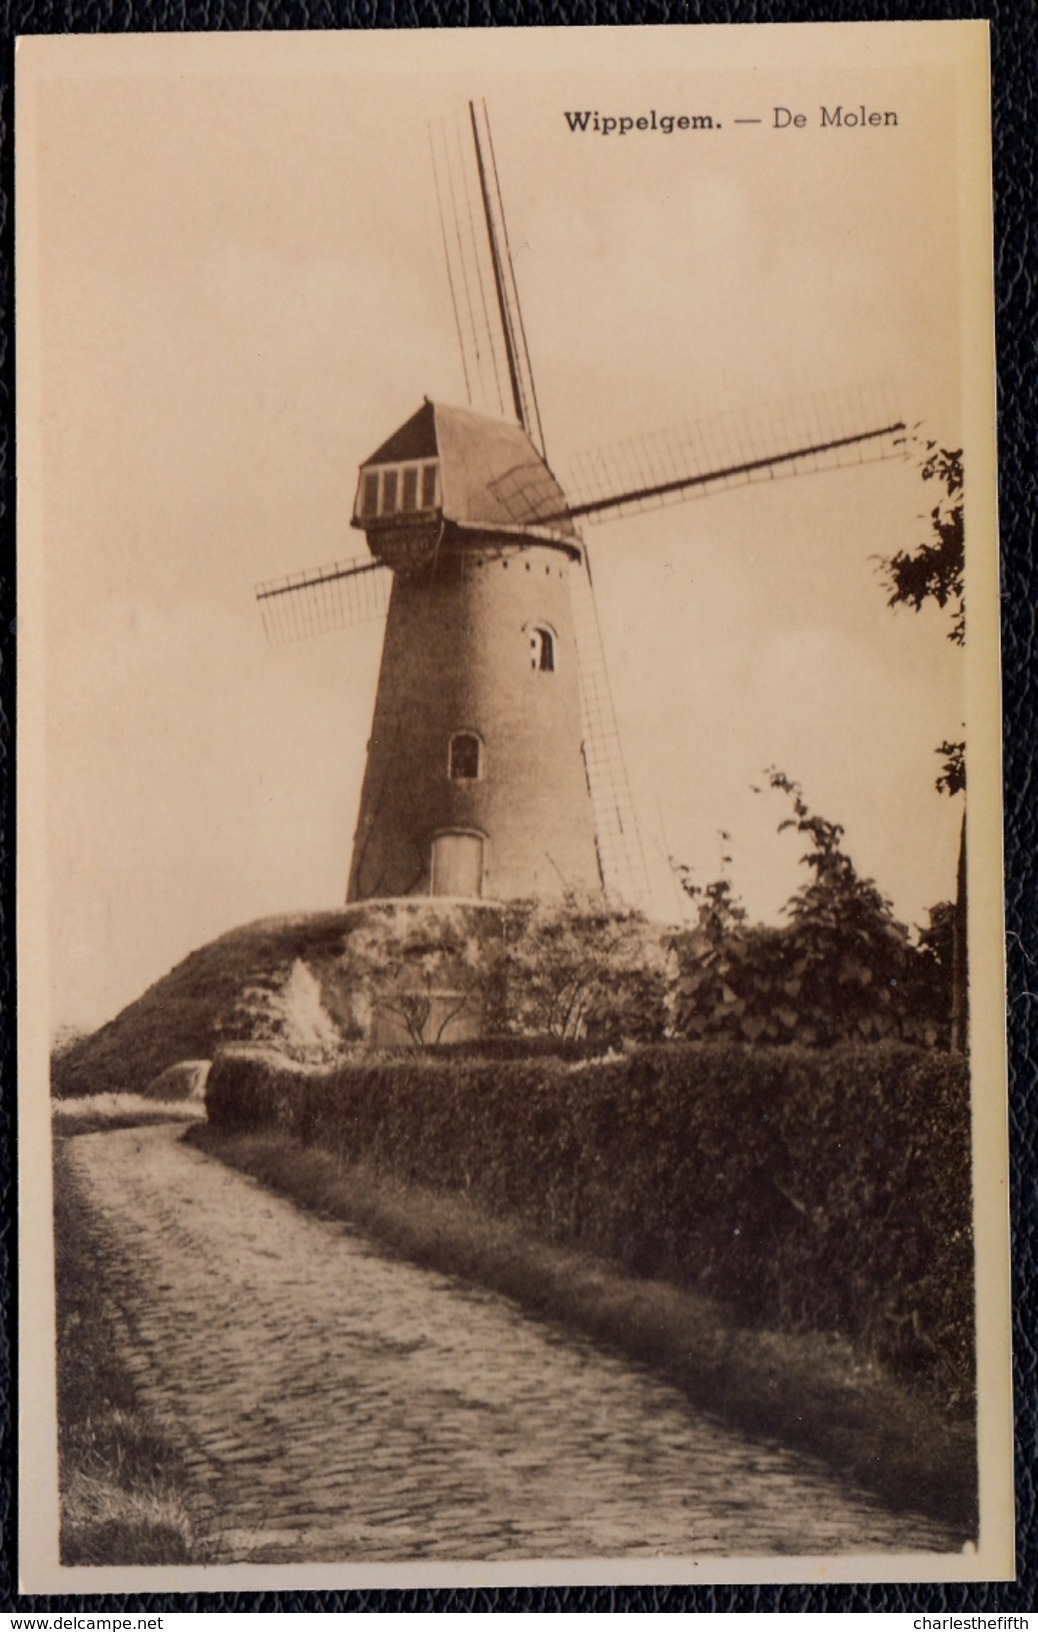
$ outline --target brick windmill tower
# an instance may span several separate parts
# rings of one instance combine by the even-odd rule
[[[680,501],[716,488],[892,455],[905,426],[862,395],[831,397],[750,417],[639,439],[586,457],[564,490],[547,461],[485,110],[469,105],[470,144],[434,161],[449,279],[469,398],[492,413],[426,402],[361,465],[352,525],[364,531],[370,555],[258,586],[268,637],[291,640],[387,613],[383,651],[347,890],[347,901],[423,896],[498,900],[603,888],[640,905],[649,897],[646,873],[611,700],[581,522]]]
[[[502,898],[559,894],[566,887],[595,888],[602,880],[587,770],[571,581],[583,568],[582,549],[563,494],[522,427],[428,402],[362,466],[356,520],[364,528],[373,557],[394,572],[380,674],[348,888],[348,900],[416,894]]]

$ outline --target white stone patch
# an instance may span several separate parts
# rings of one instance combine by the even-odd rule
[[[335,1059],[342,1052],[342,1038],[335,1022],[324,1009],[320,983],[304,961],[296,958],[280,986],[273,989],[253,987],[242,993],[241,1006],[253,1021],[253,1042],[274,1044],[292,1058],[309,1063],[322,1063]]]

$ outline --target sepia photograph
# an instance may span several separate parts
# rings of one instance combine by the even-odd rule
[[[16,59],[19,541],[19,964],[22,1590],[68,1592],[623,1582],[1006,1579],[1013,1567],[990,143],[986,24],[903,24],[23,38]]]

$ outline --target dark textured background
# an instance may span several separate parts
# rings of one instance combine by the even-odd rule
[[[490,1592],[322,1593],[24,1597],[16,1592],[14,1464],[11,1433],[16,1394],[9,1390],[0,1457],[0,1503],[4,1516],[4,1550],[0,1565],[0,1608],[92,1608],[407,1611],[584,1611],[1019,1609],[1038,1607],[1038,1538],[1035,1533],[1036,1415],[1034,1334],[1038,1319],[1035,1270],[1036,1124],[1038,945],[1035,920],[1038,820],[1033,785],[1038,759],[1035,604],[1036,555],[1030,524],[1036,460],[1034,370],[1037,312],[1031,284],[1038,271],[1032,240],[1038,221],[1034,137],[1038,108],[1038,11],[1034,0],[936,5],[797,0],[612,1],[502,0],[303,0],[1,0],[3,23],[0,75],[0,510],[11,540],[14,514],[13,201],[13,41],[21,33],[633,23],[841,21],[949,17],[989,18],[992,23],[996,205],[1006,840],[1017,1436],[1017,1577],[1014,1583],[855,1587],[543,1589]],[[5,820],[0,828],[6,958],[0,966],[0,1001],[11,1016],[14,888],[11,848],[14,790],[8,726],[14,711],[13,557],[3,561],[4,616],[0,619],[0,771]],[[14,1094],[14,1043],[8,1018],[4,1046],[3,1135],[0,1174],[7,1204],[0,1273],[9,1335],[14,1332],[12,1129]]]

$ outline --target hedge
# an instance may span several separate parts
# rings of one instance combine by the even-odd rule
[[[550,1036],[528,1036],[520,1034],[499,1034],[428,1045],[424,1051],[427,1057],[438,1059],[478,1058],[484,1062],[526,1060],[548,1058],[571,1063],[601,1058],[604,1049],[601,1041],[584,1038],[561,1038]]]
[[[837,1333],[953,1408],[968,1410],[973,1392],[973,1269],[968,1065],[962,1058],[891,1044],[838,1047],[828,1051],[713,1044],[664,1044],[639,1049],[621,1058],[575,1064],[543,1057],[496,1061],[411,1055],[308,1072],[248,1053],[218,1055],[206,1089],[210,1123],[226,1130],[274,1130],[419,1186],[465,1193],[491,1211],[523,1220],[549,1238],[610,1257],[642,1275],[668,1280],[728,1304],[740,1322]]]

